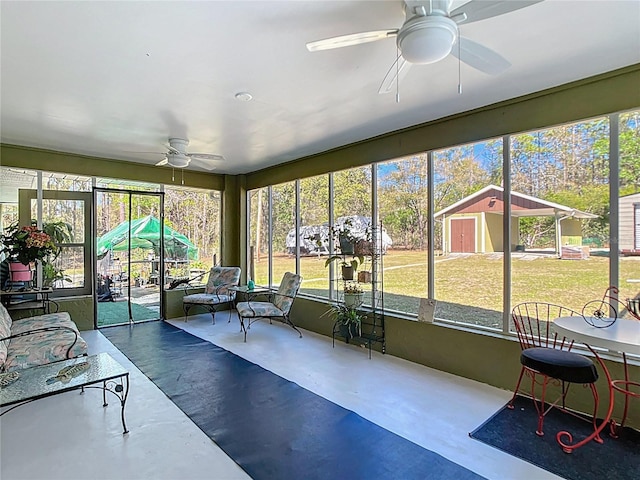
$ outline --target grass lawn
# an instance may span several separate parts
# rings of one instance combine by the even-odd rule
[[[453,321],[501,328],[503,293],[503,259],[501,254],[475,254],[436,257],[435,272],[435,289],[438,302],[436,317]],[[541,301],[558,304],[581,311],[584,304],[592,300],[600,299],[608,286],[609,264],[607,256],[592,256],[585,260],[560,260],[551,255],[515,254],[512,260],[512,305],[526,301]],[[390,251],[383,257],[384,275],[384,302],[387,309],[414,313],[418,312],[419,299],[427,295],[427,260],[425,251]],[[325,257],[302,257],[300,261],[303,280],[301,292],[320,296],[328,297],[328,269],[324,267]],[[620,257],[620,300],[640,296],[640,283],[626,281],[632,279],[640,279],[640,257]],[[291,256],[274,256],[273,273],[274,283],[278,284],[285,271],[295,271],[295,261]],[[267,260],[256,262],[256,284],[267,284]],[[366,263],[360,269],[370,269]]]

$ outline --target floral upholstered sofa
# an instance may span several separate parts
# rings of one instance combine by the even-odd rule
[[[67,312],[54,313],[35,316],[13,321],[5,307],[0,304],[0,372],[7,372],[49,363],[87,354],[87,345],[80,335],[77,327]]]

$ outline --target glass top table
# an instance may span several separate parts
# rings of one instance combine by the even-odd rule
[[[128,433],[125,421],[124,411],[129,389],[129,372],[106,352],[86,357],[79,357],[67,360],[14,371],[18,373],[17,379],[10,381],[12,372],[5,373],[0,375],[0,416],[26,403],[72,390],[88,388],[100,388],[103,392],[103,406],[107,407],[106,392],[114,394],[120,401],[123,433]],[[1,386],[5,382],[9,384]]]
[[[228,288],[228,290],[234,291],[245,294],[256,294],[267,293],[271,292],[271,288],[256,285],[251,289],[246,285],[242,286],[233,286]]]

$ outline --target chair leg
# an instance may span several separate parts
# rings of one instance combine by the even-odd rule
[[[592,422],[594,429],[597,433],[593,440],[599,444],[603,444],[604,442],[600,435],[598,430],[597,419],[597,414],[599,406],[599,397],[597,389],[595,383],[591,383],[590,386],[594,400],[594,409],[592,417]]]
[[[191,307],[191,304],[185,304],[184,303],[183,308],[185,315],[184,323],[185,322],[187,322],[188,318],[188,313]]]
[[[507,408],[511,409],[515,409],[513,404],[514,402],[520,387],[521,382],[525,371],[525,367],[523,366],[520,373],[516,386],[514,393],[510,401],[507,405]]]
[[[538,414],[538,424],[536,432],[537,436],[544,436],[543,425],[544,427],[544,418],[546,413],[545,408],[546,389],[549,379],[546,375],[543,375],[541,398],[539,402],[537,401],[535,396],[536,374],[532,374],[532,385],[531,392],[534,405]]]
[[[289,318],[288,315],[285,315],[284,318],[286,323],[292,327],[299,335],[299,338],[302,338],[302,334],[298,328],[293,323]]]
[[[247,330],[245,325],[244,323],[244,319],[243,317],[239,315],[240,324],[241,328],[241,332],[243,332],[244,336],[244,342],[246,343]]]

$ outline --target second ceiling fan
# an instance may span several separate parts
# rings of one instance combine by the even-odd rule
[[[389,70],[380,87],[379,93],[389,93],[408,71],[411,64],[428,64],[438,62],[451,54],[461,61],[482,72],[494,75],[505,71],[511,64],[496,52],[480,44],[461,36],[458,25],[482,20],[502,15],[538,3],[544,0],[472,0],[451,11],[453,0],[404,0],[404,7],[406,19],[399,29],[378,30],[344,35],[311,42],[306,44],[308,50],[312,52],[350,46],[395,37],[400,54]]]

